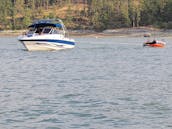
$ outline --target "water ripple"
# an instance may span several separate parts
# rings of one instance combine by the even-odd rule
[[[142,44],[145,40],[144,38],[136,37],[129,38],[125,37],[106,37],[97,39],[86,37],[76,37],[78,43],[75,49],[51,52],[28,52],[23,50],[23,46],[16,40],[16,37],[1,37],[1,42],[0,49],[1,53],[0,58],[1,61],[0,66],[0,104],[0,128],[5,129],[17,128],[18,129],[72,129],[133,129],[172,129],[172,111],[172,89],[171,85],[172,71],[172,50],[171,38],[167,38],[167,46],[163,49],[143,48]]]

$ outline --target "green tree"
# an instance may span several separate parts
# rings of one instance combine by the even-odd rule
[[[143,1],[141,0],[128,0],[129,10],[129,15],[132,25],[132,27],[138,27],[140,24],[141,17],[141,13],[143,5]]]
[[[28,8],[25,9],[25,14],[23,20],[23,28],[26,28],[31,22],[31,10]]]
[[[167,1],[165,0],[143,0],[143,10],[141,14],[142,18],[141,16],[141,25],[154,25],[158,22],[162,22],[163,20],[163,16],[164,8],[167,3]]]
[[[1,29],[11,29],[12,24],[11,23],[11,9],[12,11],[11,7],[12,9],[11,2],[10,0],[1,0],[0,3],[0,17],[1,25]]]

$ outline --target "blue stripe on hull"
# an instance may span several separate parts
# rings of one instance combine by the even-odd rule
[[[27,40],[22,39],[24,40],[20,39],[20,41],[24,42],[25,41],[32,41],[45,42],[58,43],[60,43],[70,45],[75,45],[75,43],[71,41],[59,40],[45,39],[33,39],[35,40],[31,39],[25,39]]]

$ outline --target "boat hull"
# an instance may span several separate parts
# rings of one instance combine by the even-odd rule
[[[144,46],[155,47],[163,48],[165,45],[163,44],[157,43],[155,44],[144,44]]]
[[[167,43],[160,41],[156,41],[156,43],[148,42],[144,43],[143,46],[154,47],[162,48],[166,46],[164,45]]]
[[[19,36],[18,39],[24,46],[28,51],[32,51],[55,50],[60,50],[70,48],[74,48],[75,44],[75,43],[74,39],[70,39],[68,36],[68,34],[66,31],[65,25],[63,23],[60,19],[43,19],[35,22],[29,26],[28,25],[29,30],[27,33],[23,33],[25,34]]]
[[[60,50],[72,48],[74,48],[75,44],[74,41],[60,40],[49,40],[51,39],[44,40],[40,39],[42,40],[37,40],[23,39],[18,40],[23,44],[26,49],[26,50],[31,51],[47,51]]]

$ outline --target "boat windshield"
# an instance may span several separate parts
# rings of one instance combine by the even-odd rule
[[[33,34],[35,33],[37,29],[35,28],[29,28],[29,30],[27,34],[30,34],[28,35]]]
[[[58,28],[53,28],[51,33],[54,34],[62,34],[63,36],[63,30]]]
[[[49,28],[44,28],[42,32],[43,34],[47,34],[51,33],[51,30],[53,29]]]

